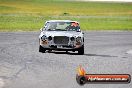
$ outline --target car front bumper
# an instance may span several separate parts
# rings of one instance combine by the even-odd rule
[[[83,46],[74,47],[68,46],[67,47],[61,46],[47,46],[49,47],[41,46],[45,49],[48,50],[52,50],[65,51],[76,51],[83,47]]]

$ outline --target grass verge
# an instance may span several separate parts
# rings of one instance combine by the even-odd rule
[[[0,3],[0,31],[36,31],[43,26],[45,21],[48,20],[56,20],[61,19],[72,20],[76,20],[80,22],[81,28],[81,29],[86,30],[132,30],[132,3],[109,3],[89,2],[70,2],[66,1],[42,0],[1,0]]]

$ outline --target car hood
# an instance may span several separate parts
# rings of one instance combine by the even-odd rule
[[[55,37],[53,36],[64,36],[73,37],[73,36],[77,37],[78,36],[82,37],[83,36],[82,32],[70,31],[43,31],[43,35]]]

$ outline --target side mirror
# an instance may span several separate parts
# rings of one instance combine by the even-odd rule
[[[42,29],[41,27],[40,31],[44,30]]]
[[[40,31],[43,31],[44,28],[41,28]]]

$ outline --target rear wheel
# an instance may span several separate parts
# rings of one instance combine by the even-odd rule
[[[84,44],[78,51],[79,56],[80,55],[84,55]]]
[[[45,53],[46,49],[44,49],[40,44],[39,48],[39,52]]]

